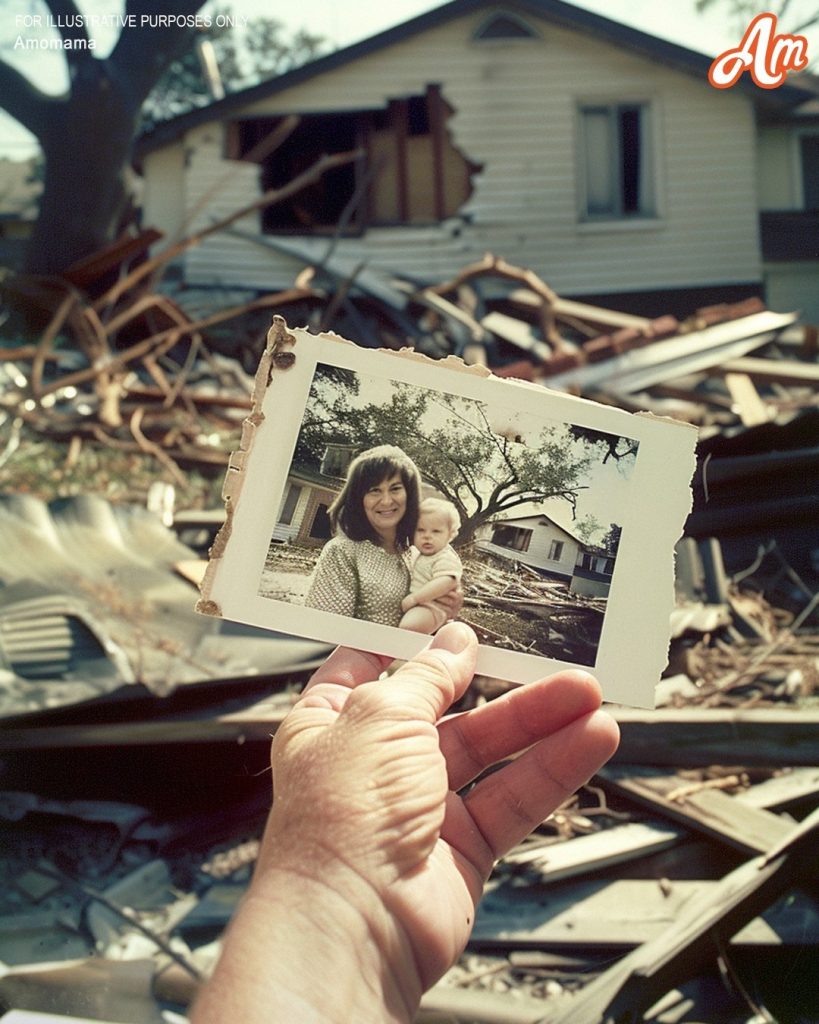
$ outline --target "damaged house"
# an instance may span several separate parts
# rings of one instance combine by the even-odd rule
[[[445,279],[489,250],[530,268],[562,294],[601,300],[617,296],[617,306],[652,315],[763,293],[773,308],[798,304],[811,316],[819,270],[815,253],[779,244],[783,222],[799,234],[813,202],[819,128],[808,87],[789,83],[775,90],[759,90],[745,75],[734,89],[716,90],[707,83],[709,58],[557,0],[521,0],[501,5],[480,0],[454,0],[426,14],[276,78],[165,122],[140,139],[136,154],[144,179],[144,224],[162,226],[167,240],[208,225],[289,181],[324,154],[358,154],[284,202],[254,211],[184,254],[181,273],[188,285],[268,289],[287,286],[306,263],[323,265],[331,249],[334,268],[344,276],[360,265],[420,282]]]
[[[349,464],[358,452],[359,447],[351,444],[331,443],[326,446],[320,465],[294,464],[291,469],[272,537],[273,543],[295,543],[310,547],[319,547],[332,536],[332,527],[328,510],[341,489]]]
[[[538,513],[499,518],[482,524],[476,532],[476,547],[480,550],[531,567],[546,575],[567,581],[570,593],[590,597],[608,598],[616,556],[605,549],[584,543],[581,539],[543,513]]]

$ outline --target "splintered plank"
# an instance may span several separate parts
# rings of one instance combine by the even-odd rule
[[[755,426],[768,422],[772,416],[768,407],[762,400],[751,378],[745,373],[725,373],[725,382],[735,406],[739,413],[742,424],[747,427]]]
[[[544,882],[551,882],[607,868],[633,859],[661,852],[676,844],[685,834],[682,830],[657,822],[630,822],[569,840],[528,846],[514,851],[504,857],[504,864],[518,866],[530,865],[537,871]]]
[[[810,798],[819,798],[819,767],[801,767],[786,771],[757,784],[737,796],[742,802],[754,807],[777,810]]]
[[[761,381],[774,381],[781,384],[809,387],[816,387],[819,383],[819,368],[816,364],[792,360],[745,357],[728,361],[715,372],[732,373],[740,373]]]
[[[675,773],[635,767],[609,765],[601,770],[598,777],[605,787],[660,812],[664,816],[739,850],[746,854],[764,853],[783,840],[794,828],[791,820],[741,801],[717,789],[701,788]]]

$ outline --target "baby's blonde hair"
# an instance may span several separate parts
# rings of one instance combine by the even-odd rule
[[[461,524],[461,519],[457,509],[452,502],[443,499],[435,498],[426,498],[421,501],[419,508],[419,517],[426,512],[433,513],[443,513],[447,517],[452,535],[455,536],[459,531]]]

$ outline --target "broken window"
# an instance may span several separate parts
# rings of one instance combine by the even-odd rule
[[[558,561],[561,559],[564,547],[564,542],[555,540],[552,540],[550,544],[549,552],[548,556],[550,560]]]
[[[325,173],[320,180],[284,202],[261,211],[262,229],[265,233],[335,231],[342,220],[345,233],[357,233],[369,226],[435,223],[456,213],[472,192],[471,175],[480,168],[466,159],[452,143],[446,124],[453,111],[443,98],[439,86],[430,84],[424,94],[394,100],[381,109],[302,115],[296,128],[275,152],[261,160],[261,190],[281,187],[316,162],[322,155],[361,149],[362,159]],[[229,129],[227,152],[232,159],[253,159],[253,149],[280,124],[283,118],[256,118],[234,122]]]
[[[505,524],[495,526],[492,536],[492,543],[499,546],[523,552],[528,550],[532,535],[533,530],[513,526]]]
[[[655,212],[653,157],[649,104],[633,104],[584,105],[580,110],[580,165],[582,172],[583,193],[581,199],[581,216],[585,219],[618,219],[653,216]]]
[[[358,446],[330,444],[326,446],[321,462],[320,471],[325,476],[345,478],[350,464],[358,452]]]

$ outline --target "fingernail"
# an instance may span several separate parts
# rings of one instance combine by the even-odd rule
[[[477,639],[470,627],[463,623],[454,622],[447,624],[434,636],[430,648],[444,649],[456,654],[464,650]]]

